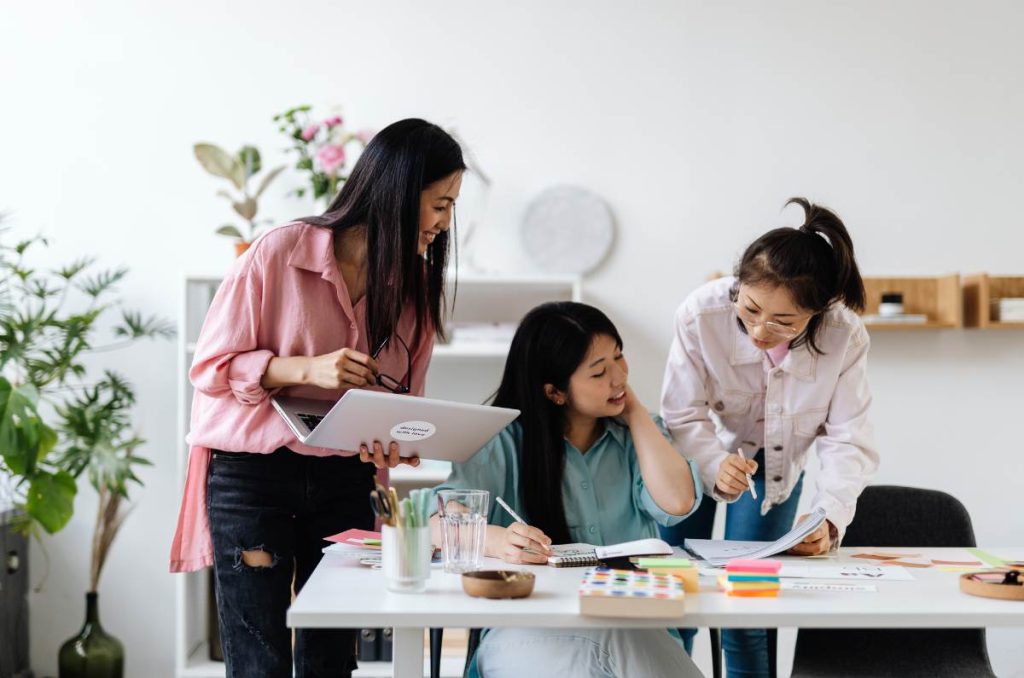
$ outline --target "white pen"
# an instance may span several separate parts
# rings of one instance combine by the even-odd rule
[[[758,498],[754,484],[751,475],[747,472],[746,478],[751,495],[754,500]],[[742,448],[738,448],[737,453],[739,454],[740,458],[746,461]]]
[[[526,524],[526,522],[499,496],[496,495],[495,498],[498,504],[502,507],[512,516],[515,521],[519,523]]]

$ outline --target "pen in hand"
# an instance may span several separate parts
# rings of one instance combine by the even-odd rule
[[[526,524],[526,522],[503,500],[500,496],[496,496],[495,498],[498,504],[508,512],[517,523]]]
[[[754,500],[758,498],[754,484],[751,475],[748,473],[745,474],[749,490]],[[740,458],[746,461],[742,448],[738,448],[737,453],[739,454]]]
[[[526,526],[529,531],[536,532],[542,537],[545,535],[534,528],[530,528],[526,522],[499,496],[495,495],[495,500],[503,509],[509,513],[516,523]],[[537,540],[537,536],[531,536],[521,533],[521,535],[535,542],[540,548],[540,550],[525,546],[524,550],[528,552],[540,555],[545,556],[551,551],[550,547]]]

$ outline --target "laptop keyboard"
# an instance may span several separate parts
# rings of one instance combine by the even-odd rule
[[[321,415],[297,413],[296,415],[307,427],[309,431],[313,431],[316,427],[325,417]]]

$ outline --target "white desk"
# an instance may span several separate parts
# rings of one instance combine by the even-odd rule
[[[957,574],[930,569],[910,569],[915,581],[876,581],[877,592],[826,593],[784,590],[777,599],[734,599],[716,591],[712,578],[702,578],[702,593],[686,595],[686,615],[676,620],[622,620],[579,616],[576,590],[584,569],[578,568],[524,567],[538,575],[534,592],[527,600],[497,600],[474,599],[462,593],[460,577],[435,569],[423,594],[395,594],[386,591],[381,571],[369,569],[335,555],[326,555],[288,611],[288,626],[296,628],[337,628],[394,627],[394,677],[399,678],[423,678],[423,629],[433,627],[471,628],[496,627],[704,627],[737,628],[811,627],[824,628],[923,628],[1024,627],[1024,603],[980,598],[960,593]],[[919,553],[928,558],[962,561],[974,559],[963,549],[886,548],[881,550]],[[850,552],[870,552],[869,548],[844,549],[825,563],[866,564],[863,560],[849,558]],[[985,550],[1005,558],[1024,560],[1024,548],[994,548]],[[513,567],[489,558],[485,568]]]

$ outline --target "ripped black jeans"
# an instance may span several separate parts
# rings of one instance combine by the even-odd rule
[[[208,513],[212,538],[220,629],[228,678],[292,678],[293,659],[292,632],[286,626],[286,612],[291,602],[293,582],[296,592],[301,589],[322,557],[323,538],[349,528],[372,529],[374,518],[369,500],[375,472],[373,465],[361,463],[358,457],[316,457],[301,455],[283,447],[271,454],[212,452],[208,482]],[[354,667],[355,630],[299,630],[295,632],[294,671],[295,678],[339,678],[350,675]],[[270,566],[247,566],[242,557],[244,551],[263,551],[269,556]]]

